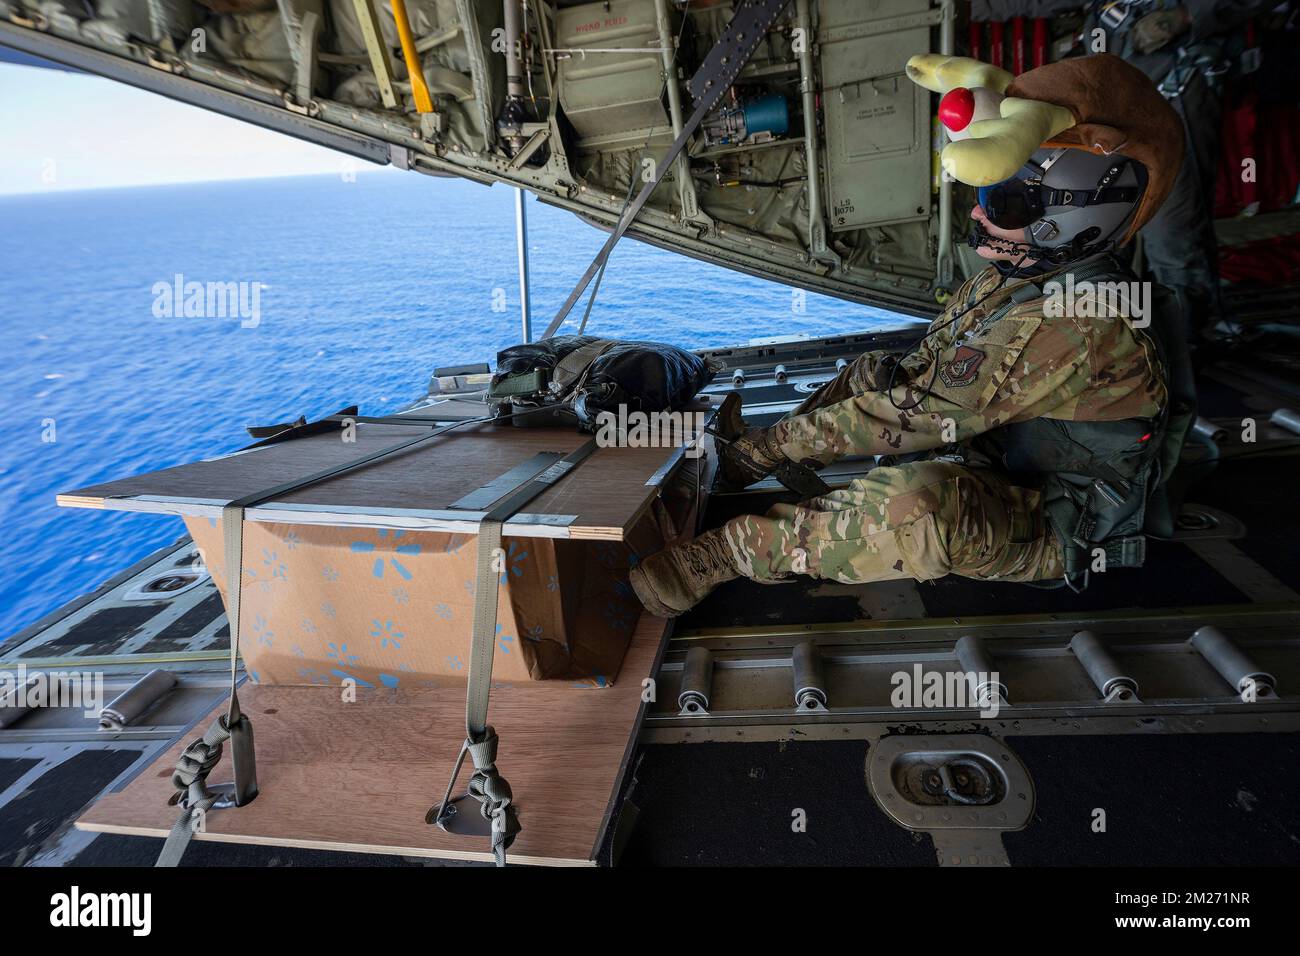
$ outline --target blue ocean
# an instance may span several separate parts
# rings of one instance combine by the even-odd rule
[[[184,533],[180,518],[56,508],[55,493],[233,450],[249,442],[243,426],[328,414],[355,402],[365,414],[391,413],[423,395],[436,366],[485,361],[520,339],[513,190],[407,173],[327,176],[0,197],[0,309],[7,346],[0,358],[0,385],[12,404],[0,421],[0,641]],[[906,325],[909,319],[809,293],[803,313],[793,311],[791,289],[624,240],[611,258],[588,329],[603,335],[666,340],[687,348],[742,344],[756,337],[833,334]],[[529,199],[529,245],[535,330],[544,327],[606,237],[579,219]],[[183,317],[155,289],[175,286],[181,281],[258,284],[257,319]]]

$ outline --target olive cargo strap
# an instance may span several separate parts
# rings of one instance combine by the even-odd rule
[[[490,399],[501,399],[536,395],[547,391],[550,380],[550,369],[539,368],[528,371],[494,376],[487,393]]]
[[[554,462],[501,497],[483,517],[478,530],[475,601],[466,702],[466,735],[441,802],[427,812],[425,821],[453,834],[484,835],[477,827],[481,820],[489,826],[491,850],[498,866],[505,866],[505,853],[521,829],[510,786],[495,765],[498,739],[495,729],[487,722],[497,625],[498,593],[502,575],[498,563],[504,522],[587,459],[598,445],[593,437],[562,458],[556,453]],[[453,800],[452,793],[468,753],[474,766],[466,794]],[[466,820],[457,805],[471,799],[478,802],[478,820]]]
[[[551,375],[551,381],[548,387],[551,394],[557,400],[566,398],[584,383],[594,360],[619,343],[611,339],[598,339],[571,352],[557,364]]]

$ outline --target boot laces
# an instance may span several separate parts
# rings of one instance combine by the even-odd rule
[[[680,552],[694,574],[710,579],[733,570],[734,558],[722,532],[710,532],[698,538]]]
[[[771,448],[771,442],[763,429],[750,429],[740,438],[735,441],[730,449],[734,452],[733,458],[743,469],[761,476],[768,474],[781,460],[782,456]]]

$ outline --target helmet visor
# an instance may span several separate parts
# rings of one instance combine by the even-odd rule
[[[1043,217],[1045,211],[1042,201],[1041,186],[1014,177],[991,186],[981,187],[978,192],[979,202],[989,220],[998,227],[1008,229],[1018,229],[1025,228]]]

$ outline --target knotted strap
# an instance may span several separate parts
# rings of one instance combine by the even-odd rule
[[[226,713],[219,715],[202,738],[193,741],[182,754],[171,779],[178,790],[171,803],[180,803],[182,810],[155,865],[161,867],[176,867],[194,833],[193,818],[196,810],[206,813],[220,802],[224,806],[244,806],[258,795],[252,723],[241,711],[237,694],[240,621],[241,616],[243,532],[244,510],[260,498],[254,495],[228,503],[222,514],[224,559],[227,578],[227,613],[230,635],[230,698]],[[218,793],[207,789],[207,776],[220,760],[226,741],[232,741],[231,765],[234,782]]]
[[[171,779],[177,790],[171,802],[181,806],[182,811],[168,836],[155,867],[176,867],[191,840],[198,820],[223,796],[208,789],[207,784],[208,775],[222,757],[224,743],[232,736],[226,726],[227,714],[220,714],[203,736],[189,743],[179,759]]]
[[[447,828],[452,795],[466,755],[470,756],[475,769],[467,787],[467,795],[479,802],[479,812],[491,825],[490,848],[498,866],[505,866],[505,853],[520,830],[510,786],[496,767],[498,737],[493,727],[486,722],[490,695],[492,666],[496,639],[497,603],[500,577],[493,558],[500,548],[503,518],[499,515],[504,506],[498,505],[481,523],[479,527],[474,622],[471,644],[469,676],[467,681],[466,722],[467,734],[441,802],[426,815],[426,821]],[[507,501],[517,500],[521,493],[517,490]]]
[[[489,725],[478,742],[466,740],[466,749],[476,769],[467,786],[468,793],[480,801],[480,814],[492,824],[491,848],[498,865],[504,865],[506,851],[521,828],[512,806],[512,791],[510,785],[500,774],[495,765],[498,738],[493,727]]]

